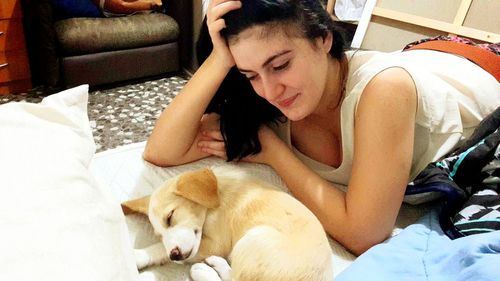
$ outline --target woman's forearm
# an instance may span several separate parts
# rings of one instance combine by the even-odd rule
[[[207,107],[229,70],[225,67],[221,66],[213,56],[209,56],[175,98],[166,108],[162,113],[155,126],[151,135],[148,140],[144,154],[145,159],[155,164],[164,166],[181,158],[189,151],[198,133],[200,125],[200,121]]]
[[[364,229],[359,227],[358,220],[349,215],[348,206],[345,193],[337,188],[329,182],[323,179],[299,160],[288,147],[274,150],[271,160],[268,162],[284,181],[294,196],[313,212],[322,224],[326,232],[355,254],[361,254],[374,243],[370,234],[364,235]]]
[[[305,205],[316,215],[323,225],[328,233],[337,238],[338,231],[332,231],[345,224],[344,220],[347,216],[345,204],[345,193],[341,191],[312,171],[296,157],[290,149],[285,148],[276,151],[270,164],[273,168],[282,178],[293,195]]]

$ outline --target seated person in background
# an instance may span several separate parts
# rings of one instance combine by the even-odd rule
[[[120,16],[132,14],[139,12],[145,12],[159,9],[162,5],[162,0],[93,0],[96,5],[102,10],[103,14],[107,17]]]

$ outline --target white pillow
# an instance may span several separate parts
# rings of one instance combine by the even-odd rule
[[[138,276],[126,226],[119,204],[113,201],[107,189],[96,182],[89,172],[88,167],[96,149],[87,116],[88,85],[83,85],[45,98],[40,104],[22,103],[9,103],[0,106],[0,267],[0,280],[107,280],[136,280]]]

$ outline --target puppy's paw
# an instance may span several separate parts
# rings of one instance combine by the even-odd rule
[[[195,281],[222,281],[218,274],[213,268],[208,265],[204,263],[196,263],[191,266],[190,272],[191,278]]]
[[[147,251],[143,249],[134,249],[134,253],[136,264],[138,269],[141,270],[149,266],[151,262],[150,256],[149,255]]]
[[[161,281],[155,274],[151,272],[146,271],[144,272],[139,273],[139,276],[138,281]]]
[[[218,274],[222,280],[223,281],[231,281],[231,268],[227,261],[223,258],[218,256],[211,256],[205,259],[205,263],[212,267]]]

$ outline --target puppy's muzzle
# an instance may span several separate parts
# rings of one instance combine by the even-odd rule
[[[171,251],[169,255],[170,259],[170,260],[175,261],[181,261],[186,259],[191,255],[192,249],[187,253],[183,254],[181,250],[177,247]]]

